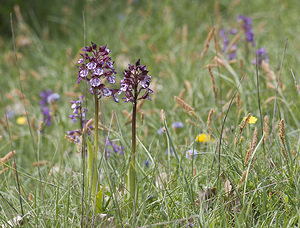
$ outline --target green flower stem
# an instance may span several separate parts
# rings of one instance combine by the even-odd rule
[[[132,123],[132,149],[130,165],[129,164],[128,179],[129,197],[130,200],[134,200],[135,199],[136,185],[136,178],[135,161],[136,143],[136,104],[136,99],[133,103]]]
[[[95,91],[95,126],[94,143],[94,147],[93,154],[89,154],[89,162],[88,166],[89,176],[89,181],[91,196],[93,203],[96,195],[97,181],[97,159],[98,139],[98,130],[99,110],[99,100],[97,95]]]

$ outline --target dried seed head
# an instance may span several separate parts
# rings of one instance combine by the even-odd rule
[[[213,27],[208,34],[208,35],[205,42],[204,48],[200,56],[200,60],[204,57],[208,50],[210,42],[213,37],[215,30],[215,28]]]
[[[217,89],[215,83],[214,76],[212,72],[211,67],[208,67],[208,69],[211,81],[213,93],[214,93],[215,100],[217,100]]]
[[[269,135],[269,120],[268,116],[265,116],[264,119],[264,126],[263,130],[264,134],[264,142],[266,143],[268,139]]]
[[[174,98],[175,102],[181,106],[185,111],[189,112],[193,112],[194,110],[191,106],[187,104],[184,100],[176,96],[174,96]]]
[[[41,167],[49,163],[49,161],[36,161],[38,162],[33,162],[32,166],[35,167],[39,166],[40,167]]]
[[[240,188],[241,187],[244,180],[247,174],[248,170],[249,169],[246,169],[243,174],[240,180],[238,187]]]
[[[4,163],[11,159],[16,153],[14,149],[13,151],[10,152],[5,155],[1,160],[0,164]]]
[[[244,166],[246,166],[256,146],[257,142],[257,128],[255,127],[254,133],[251,145],[248,151],[247,152],[244,163]]]
[[[163,109],[162,108],[160,112],[162,124],[164,125],[165,119],[165,113]]]
[[[279,124],[279,137],[282,144],[283,148],[285,147],[285,130],[284,123],[284,119],[281,119],[280,123]]]
[[[251,115],[249,112],[248,114],[244,120],[241,126],[240,127],[240,135],[242,133],[245,127],[246,127],[251,116]]]
[[[213,115],[214,111],[215,110],[211,109],[208,115],[207,123],[207,127],[211,134],[212,130],[211,126],[211,122]]]

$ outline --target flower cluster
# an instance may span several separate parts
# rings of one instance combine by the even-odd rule
[[[239,15],[238,17],[238,21],[241,22],[242,22],[242,26],[245,33],[246,38],[247,42],[251,43],[253,45],[251,46],[255,46],[254,38],[254,34],[252,30],[252,19],[249,17],[247,17],[243,15]]]
[[[211,136],[204,133],[197,135],[195,140],[197,141],[195,142],[204,143],[213,142],[214,140]]]
[[[83,96],[80,96],[78,100],[74,101],[71,101],[72,106],[71,107],[73,110],[73,114],[68,116],[70,117],[68,118],[72,119],[73,124],[74,123],[78,121],[76,120],[78,120],[82,121],[80,122],[81,126],[83,126],[86,120],[85,121],[85,117],[87,109],[86,109],[82,107],[83,103]]]
[[[268,62],[268,60],[267,53],[265,48],[259,48],[261,49],[257,49],[255,52],[255,53],[257,57],[257,63],[260,67],[262,64],[263,59],[264,61]],[[256,60],[253,60],[254,65],[256,62]]]
[[[91,42],[91,46],[87,46],[81,50],[86,52],[80,55],[83,57],[78,60],[78,84],[83,80],[88,81],[91,87],[90,88],[91,93],[101,94],[106,97],[113,96],[116,102],[118,102],[116,95],[117,90],[106,87],[104,83],[106,80],[110,84],[115,84],[116,82],[114,74],[116,73],[113,67],[114,63],[109,55],[110,51],[105,45],[98,48],[95,43]]]
[[[229,47],[229,38],[227,38],[231,35],[234,35],[238,32],[234,29],[230,29],[230,30],[226,32],[226,29],[221,29],[220,31],[220,35],[223,39],[223,48],[222,52],[225,54],[226,53],[228,53],[229,60],[231,60],[235,59],[236,55],[237,44],[236,46],[236,44],[232,45],[232,46],[229,51],[228,49]]]
[[[124,148],[123,146],[119,146],[115,144],[112,140],[108,139],[106,142],[106,146],[110,146],[116,154],[118,154],[123,155],[124,153]],[[111,154],[111,149],[107,148],[106,149],[106,154],[108,158]]]
[[[40,102],[40,107],[42,111],[44,118],[43,117],[43,122],[48,126],[52,125],[51,124],[51,115],[49,105],[53,103],[55,101],[59,99],[59,94],[55,93],[54,94],[51,90],[47,90],[45,91],[41,91],[40,94],[41,99]]]
[[[83,108],[83,98],[81,95],[78,100],[74,101],[71,101],[72,106],[71,107],[73,110],[73,114],[69,116],[73,123],[77,122],[77,120],[79,120],[81,129],[77,129],[72,131],[69,131],[67,132],[69,136],[73,139],[75,143],[79,143],[80,141],[80,137],[82,134],[82,128],[83,130],[87,122],[86,117],[85,119],[87,110],[86,108]],[[89,130],[93,129],[93,127],[92,125],[88,126],[87,127],[87,133],[88,135],[92,132]]]
[[[140,64],[140,59],[136,62],[135,66],[131,64],[130,63],[128,69],[123,72],[124,76],[121,82],[119,93],[125,92],[125,97],[123,98],[125,102],[136,102],[137,100],[146,99],[146,98],[151,100],[149,96],[149,94],[153,93],[153,91],[149,88],[151,80],[151,76],[147,73],[150,72],[146,70],[146,66]],[[140,93],[144,90],[145,91],[140,97]]]
[[[255,116],[251,116],[248,120],[248,123],[251,124],[255,124],[257,122],[257,118]],[[246,117],[244,117],[243,120],[243,122],[248,118]]]

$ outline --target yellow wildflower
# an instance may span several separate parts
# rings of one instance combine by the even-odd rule
[[[196,142],[202,143],[206,143],[210,141],[211,142],[213,142],[213,138],[209,137],[211,136],[204,133],[197,135],[196,138]]]
[[[257,118],[255,116],[251,116],[249,119],[248,124],[255,124],[257,122]],[[246,117],[244,117],[243,121],[245,121]]]
[[[16,121],[18,123],[16,124],[23,125],[26,123],[26,117],[22,116],[20,117],[18,117]]]

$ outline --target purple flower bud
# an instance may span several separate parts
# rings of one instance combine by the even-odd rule
[[[79,72],[79,76],[83,77],[84,79],[89,73],[90,72],[86,69],[84,69]]]
[[[103,95],[107,97],[111,96],[112,94],[111,90],[109,88],[105,87],[102,91]]]
[[[55,93],[52,94],[47,97],[47,102],[50,104],[55,101],[59,99],[60,98],[59,94]]]
[[[116,84],[115,76],[111,76],[116,73],[113,67],[114,63],[109,55],[110,51],[105,45],[101,46],[97,50],[97,45],[91,41],[91,46],[86,46],[88,47],[83,48],[84,54],[81,54],[82,58],[78,62],[78,84],[83,80],[87,80],[90,85],[90,91],[93,95],[95,93],[99,95],[103,93],[104,96],[110,96],[114,94],[109,88],[105,89],[105,84],[100,83],[105,82],[105,78],[107,79],[107,83],[112,84]],[[116,100],[116,97],[113,98]]]
[[[92,78],[89,82],[91,83],[89,84],[93,87],[97,87],[100,86],[101,82],[101,79],[99,78]]]
[[[108,83],[113,84],[115,84],[116,80],[115,81],[115,76],[111,76],[107,77],[107,79]]]
[[[97,68],[94,70],[94,74],[98,76],[99,76],[103,75],[104,71],[102,68]]]
[[[90,70],[95,69],[97,65],[95,62],[89,62],[91,63],[87,63],[87,68]]]
[[[136,102],[137,100],[144,99],[150,99],[149,95],[153,92],[149,87],[151,82],[151,77],[148,73],[145,66],[140,64],[140,60],[139,58],[136,62],[135,66],[131,64],[130,63],[127,71],[126,69],[123,73],[124,77],[121,81],[120,88],[118,94],[125,93],[125,97],[123,98],[125,102]],[[143,90],[145,92],[140,95]]]
[[[252,31],[252,19],[249,17],[247,17],[243,15],[239,15],[238,17],[238,21],[243,23],[242,26],[246,36],[246,41],[252,44],[252,46],[255,46],[254,39],[254,33]]]
[[[172,123],[171,127],[174,128],[183,128],[184,126],[182,122],[175,122],[173,123]]]

